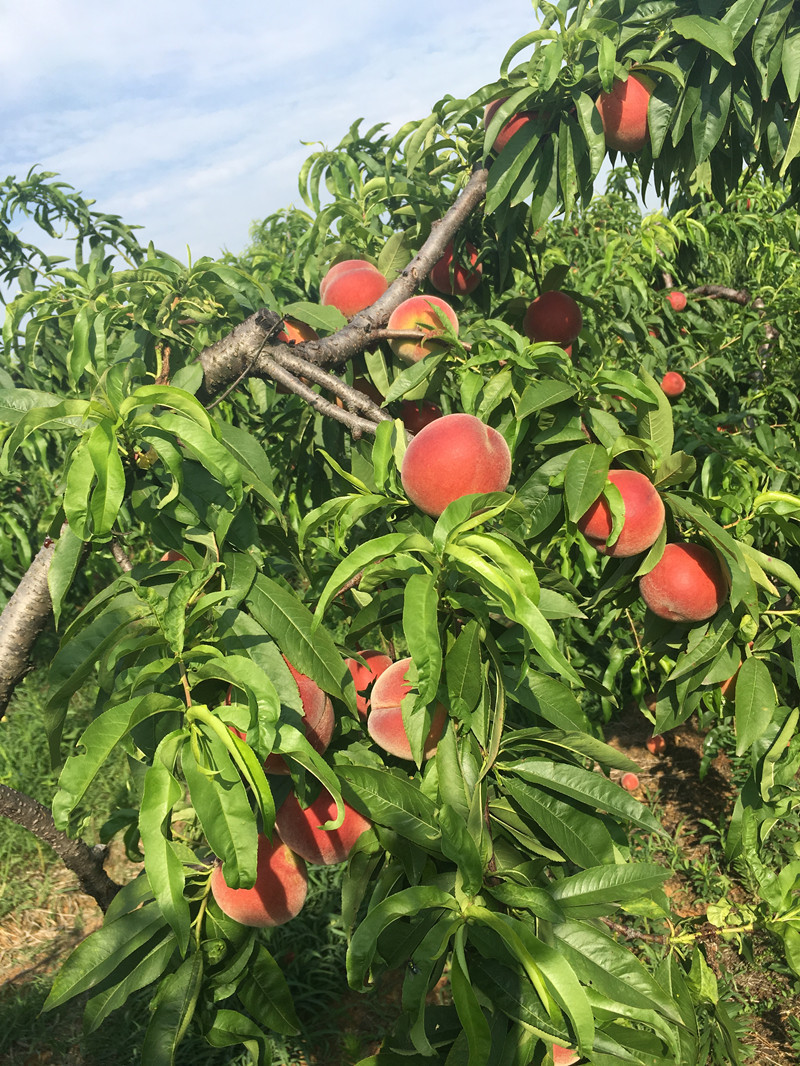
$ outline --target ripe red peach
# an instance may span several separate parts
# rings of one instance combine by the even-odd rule
[[[669,371],[664,374],[661,383],[661,387],[666,396],[673,398],[677,398],[685,391],[686,385],[685,379],[678,373],[673,371]]]
[[[734,673],[727,679],[720,683],[720,691],[725,699],[732,701],[735,699],[736,686],[742,663],[740,663]]]
[[[531,342],[550,342],[558,344],[565,348],[571,345],[578,336],[582,327],[582,312],[576,301],[566,293],[556,290],[550,290],[542,293],[534,299],[527,309],[523,323],[523,331]]]
[[[468,295],[480,284],[482,272],[482,264],[477,262],[478,258],[478,250],[468,241],[465,246],[469,262],[469,270],[458,260],[454,261],[454,253],[453,242],[449,242],[443,255],[433,267],[430,273],[431,284],[439,291],[447,295]]]
[[[401,405],[400,416],[406,429],[413,434],[419,433],[426,425],[443,416],[443,412],[437,405],[430,401],[424,400],[420,402],[412,400],[404,400]]]
[[[631,73],[625,81],[615,80],[610,93],[601,92],[595,104],[602,120],[606,144],[609,148],[631,153],[639,152],[646,144],[648,128],[648,109],[649,101],[655,85],[651,79],[642,74]]]
[[[331,700],[311,678],[301,673],[284,657],[300,693],[304,715],[303,720],[306,738],[314,750],[321,754],[327,749],[334,731],[335,717]],[[289,768],[282,756],[278,754],[270,754],[264,764],[265,771],[272,774],[289,774]]]
[[[333,306],[339,309],[345,317],[350,318],[376,301],[388,289],[388,281],[375,266],[365,260],[347,260],[332,266],[323,279],[320,286],[320,301],[323,306]]]
[[[412,754],[409,740],[403,723],[401,706],[402,698],[411,691],[411,684],[405,680],[412,659],[405,658],[395,662],[381,674],[373,686],[371,697],[371,704],[367,722],[368,731],[375,742],[388,753],[402,759],[411,760]],[[433,712],[432,723],[423,745],[423,756],[427,759],[434,755],[447,723],[448,711],[440,702]]]
[[[392,313],[387,324],[388,330],[406,330],[423,331],[430,334],[432,338],[441,334],[442,328],[440,318],[436,311],[443,313],[457,335],[459,326],[456,313],[444,299],[434,296],[417,295],[403,301]],[[395,354],[400,358],[409,363],[417,362],[426,355],[441,350],[441,343],[434,340],[391,338],[389,344]]]
[[[687,297],[683,292],[677,291],[672,291],[667,294],[667,299],[673,309],[677,312],[683,311],[687,305]]]
[[[401,480],[407,496],[419,509],[437,518],[449,503],[467,494],[505,491],[511,472],[511,457],[509,448],[501,434],[473,415],[456,413],[436,419],[417,433],[408,444],[401,466]]]
[[[184,555],[173,549],[171,549],[162,554],[159,561],[164,562],[188,561]]]
[[[492,149],[495,153],[500,153],[506,146],[514,135],[531,120],[533,116],[532,112],[523,111],[512,115],[502,127],[494,142]],[[493,115],[508,98],[504,97],[492,102],[485,106],[483,124],[485,130],[489,126]]]
[[[720,563],[713,552],[701,545],[690,543],[668,543],[658,564],[640,579],[640,593],[647,606],[658,616],[671,621],[689,623],[703,621],[711,617],[720,609],[728,594],[728,583]]]
[[[610,547],[605,546],[612,529],[611,509],[603,496],[599,497],[577,522],[578,528],[599,551],[612,557],[628,557],[649,549],[659,536],[665,522],[665,508],[662,499],[650,480],[643,474],[635,470],[622,469],[609,471],[608,481],[617,487],[623,498],[625,512],[622,529],[616,542]]]
[[[666,741],[663,735],[659,734],[656,734],[647,739],[646,744],[647,750],[653,754],[662,754],[666,749]]]
[[[319,339],[318,335],[314,329],[308,325],[293,318],[288,317],[284,319],[284,329],[277,335],[277,339],[286,343],[291,342],[298,344],[306,341]]]
[[[256,882],[252,888],[230,889],[225,881],[220,864],[215,867],[210,877],[210,888],[216,902],[225,914],[241,924],[254,927],[269,927],[284,924],[296,916],[303,907],[307,892],[307,874],[305,860],[290,850],[276,833],[271,843],[263,833],[258,835],[257,872]]]
[[[278,832],[291,849],[308,862],[324,865],[332,865],[344,861],[358,838],[370,827],[371,823],[345,802],[345,816],[342,825],[336,830],[324,830],[320,826],[336,817],[336,803],[329,792],[323,789],[318,796],[307,808],[303,809],[294,793],[290,793],[277,812],[275,824]]]
[[[622,775],[621,782],[620,782],[623,788],[630,792],[634,792],[639,786],[639,777],[634,773],[628,772]]]
[[[387,655],[377,650],[359,651],[361,658],[365,661],[365,665],[352,658],[347,658],[345,662],[353,678],[356,691],[356,704],[359,714],[366,719],[368,713],[370,702],[367,694],[373,682],[391,665],[393,660]]]

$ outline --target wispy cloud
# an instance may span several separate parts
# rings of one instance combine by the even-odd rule
[[[249,223],[297,200],[297,172],[308,151],[300,141],[337,143],[355,118],[363,116],[368,125],[386,120],[392,127],[427,114],[434,102],[447,93],[461,97],[495,78],[505,49],[533,26],[530,0],[493,0],[492,5],[464,0],[407,0],[402,6],[365,0],[305,0],[277,6],[249,0],[225,7],[207,0],[141,0],[134,6],[111,5],[105,0],[36,0],[0,11],[0,124],[3,130],[4,173],[23,174],[35,163],[56,172],[104,209],[144,226],[142,237],[181,257],[187,243],[195,256],[239,249],[247,242]]]

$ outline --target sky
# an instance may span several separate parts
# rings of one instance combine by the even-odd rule
[[[296,179],[304,159],[320,145],[335,147],[355,119],[364,117],[363,129],[384,121],[390,133],[409,120],[424,118],[446,93],[460,98],[495,80],[508,46],[535,27],[531,0],[299,0],[277,3],[273,0],[138,0],[130,5],[108,0],[0,0],[0,177],[24,177],[32,166],[55,172],[101,210],[143,227],[137,237],[183,260],[227,251],[238,252],[246,247],[251,223],[291,204],[301,205]],[[38,241],[38,234],[19,224],[25,238]]]

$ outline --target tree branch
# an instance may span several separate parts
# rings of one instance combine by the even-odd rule
[[[103,861],[107,850],[103,845],[92,849],[83,841],[70,838],[67,834],[56,828],[50,811],[37,801],[5,785],[0,784],[0,814],[32,832],[41,840],[49,844],[67,867],[77,875],[82,891],[93,897],[101,908],[105,912],[121,886],[112,880],[103,868]]]
[[[474,170],[467,184],[443,218],[434,224],[430,235],[418,253],[377,301],[369,308],[355,315],[348,324],[329,337],[292,346],[292,354],[306,363],[319,366],[341,365],[370,346],[375,340],[375,332],[384,328],[392,311],[414,292],[443,254],[447,245],[469,216],[483,200],[486,192],[488,172],[484,167]],[[200,353],[199,360],[204,372],[204,388],[210,396],[224,389],[229,382],[238,378],[251,363],[253,374],[272,377],[266,361],[271,360],[274,366],[287,351],[288,344],[266,344],[262,322],[264,311],[252,315],[226,336]],[[299,373],[309,376],[306,368]]]
[[[48,536],[0,615],[0,716],[4,713],[16,686],[29,670],[29,656],[34,643],[48,621],[52,608],[47,579],[55,548],[56,542]]]

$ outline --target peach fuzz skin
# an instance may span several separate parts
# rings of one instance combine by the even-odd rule
[[[443,256],[433,267],[430,274],[430,281],[434,288],[446,295],[468,295],[480,284],[482,273],[482,264],[477,263],[478,251],[471,243],[467,242],[465,247],[469,262],[469,269],[457,260],[454,265],[453,254],[454,250],[452,241],[447,246]]]
[[[410,500],[422,511],[437,518],[449,503],[467,494],[505,491],[511,475],[511,457],[509,448],[502,435],[473,415],[457,413],[437,418],[414,436],[407,447],[401,466],[401,482]]]
[[[328,831],[319,827],[336,816],[336,804],[330,793],[323,789],[318,796],[306,809],[302,808],[295,794],[291,793],[277,811],[275,824],[278,832],[291,849],[308,862],[323,865],[333,865],[344,861],[358,838],[370,827],[371,823],[345,802],[345,819],[339,829]]]
[[[669,371],[664,374],[661,383],[661,387],[666,396],[673,398],[680,396],[685,391],[686,383],[684,379],[679,373],[673,371]]]
[[[391,314],[387,324],[388,330],[408,330],[429,332],[433,338],[441,332],[441,324],[438,312],[443,312],[457,335],[459,326],[456,313],[445,300],[439,297],[419,295],[411,297],[400,304]],[[390,338],[389,344],[396,357],[410,363],[417,362],[429,353],[440,350],[441,344],[433,340]]]
[[[534,299],[527,309],[523,323],[523,332],[531,342],[549,342],[558,344],[564,347],[570,346],[579,335],[583,322],[581,309],[575,300],[566,293],[556,290],[550,290],[542,293]]]
[[[683,311],[687,305],[687,298],[685,294],[679,291],[673,291],[667,294],[667,299],[673,309],[677,312]]]
[[[365,660],[366,666],[352,658],[347,658],[345,662],[353,678],[356,691],[356,704],[358,712],[363,718],[367,717],[370,702],[367,694],[374,681],[394,662],[388,655],[376,650],[359,651],[361,658]]]
[[[221,910],[228,916],[243,925],[254,927],[269,927],[284,924],[296,916],[304,905],[307,892],[307,874],[305,861],[297,855],[274,833],[271,844],[266,835],[258,834],[257,876],[255,884],[252,888],[230,889],[225,881],[221,865],[215,866],[210,879],[211,891]]]
[[[373,740],[384,750],[400,759],[411,760],[412,754],[409,740],[403,723],[401,701],[411,690],[411,686],[406,680],[406,674],[412,660],[406,657],[394,663],[378,678],[372,689],[370,710],[367,722],[368,731]],[[423,755],[426,760],[435,754],[439,740],[447,724],[448,712],[442,704],[437,704],[433,713],[432,724],[423,745]]]
[[[665,507],[660,495],[647,477],[636,470],[609,470],[608,481],[617,487],[623,498],[625,513],[622,529],[616,542],[610,547],[606,547],[606,542],[611,532],[612,520],[610,507],[601,495],[577,522],[578,528],[599,552],[614,557],[628,557],[649,549],[659,536],[665,520]]]
[[[603,124],[606,146],[612,149],[633,153],[640,151],[646,143],[648,130],[648,109],[649,101],[655,85],[651,79],[641,74],[631,73],[625,81],[615,80],[610,92],[600,94],[595,103]]]
[[[703,621],[713,616],[719,610],[728,594],[728,584],[718,559],[711,551],[701,545],[688,543],[668,543],[657,565],[640,579],[640,593],[648,608],[660,617],[671,621],[687,623]]]
[[[320,303],[324,306],[335,306],[347,319],[370,306],[387,290],[388,284],[386,279],[375,266],[365,260],[348,260],[333,265],[323,279],[320,286]]]
[[[331,700],[311,678],[297,671],[292,664],[285,660],[299,691],[304,713],[304,726],[306,738],[315,751],[321,754],[328,748],[335,726],[335,716]],[[286,775],[290,773],[289,768],[282,756],[278,754],[270,754],[263,765],[266,773]]]

